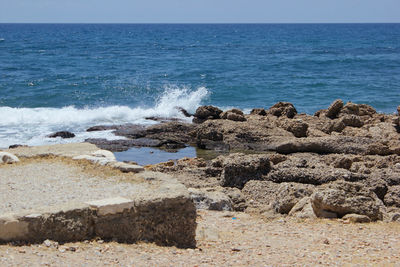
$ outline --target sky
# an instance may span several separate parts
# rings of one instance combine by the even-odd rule
[[[0,23],[325,23],[400,22],[400,0],[0,0]]]

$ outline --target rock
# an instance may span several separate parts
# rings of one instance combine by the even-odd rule
[[[348,170],[350,170],[352,165],[352,160],[348,157],[344,156],[336,159],[333,165],[336,168],[340,168]]]
[[[301,137],[305,137],[307,136],[308,124],[299,119],[300,120],[285,120],[281,125],[281,127],[290,132],[293,133],[294,136],[299,138]]]
[[[80,155],[78,156],[73,157],[73,160],[86,160],[92,162],[92,163],[104,166],[114,162],[104,157],[98,157],[90,155]]]
[[[0,150],[0,164],[3,163],[10,164],[15,163],[20,161],[18,157],[13,154],[12,154],[8,152],[1,152]]]
[[[144,169],[143,167],[136,164],[132,164],[121,162],[115,162],[111,164],[112,167],[118,169],[123,172],[127,173],[129,172],[138,173],[144,171]]]
[[[246,201],[241,191],[237,188],[226,187],[222,189],[222,192],[226,194],[231,200],[232,204],[232,207],[234,211],[239,211],[243,212],[247,207]]]
[[[321,163],[315,162],[308,163],[304,158],[302,162],[294,159],[290,159],[283,162],[277,164],[273,166],[271,170],[265,178],[265,180],[271,181],[276,183],[289,182],[294,182],[308,184],[319,185],[340,179],[351,181],[360,181],[366,179],[365,175],[348,171],[344,169],[338,169]]]
[[[376,115],[376,110],[370,106],[365,104],[357,104],[350,102],[348,102],[341,110],[339,116],[343,115],[344,114],[350,114],[360,116],[373,116],[375,113]]]
[[[296,183],[275,183],[268,181],[260,181],[252,180],[247,183],[242,190],[242,192],[247,202],[252,208],[262,212],[265,211],[271,210],[275,213],[288,214],[295,205],[302,199],[307,196],[310,196],[313,192],[314,186]]]
[[[162,145],[162,141],[153,139],[145,138],[141,138],[130,140],[123,139],[119,140],[111,140],[96,138],[89,138],[91,139],[87,139],[84,141],[89,143],[94,144],[100,148],[103,149],[115,152],[118,152],[125,151],[132,147],[159,147]]]
[[[326,115],[329,118],[333,119],[337,117],[339,113],[343,106],[343,101],[339,99],[337,100],[336,100],[331,104],[327,110]]]
[[[176,107],[176,109],[180,111],[185,117],[190,117],[193,115],[191,114],[185,109],[181,107]]]
[[[346,220],[352,223],[367,223],[371,222],[371,220],[368,216],[364,215],[356,214],[347,214],[341,219]]]
[[[222,112],[223,111],[218,108],[213,106],[202,106],[198,107],[194,115],[193,123],[201,123],[207,120],[214,119],[219,119]]]
[[[195,204],[197,210],[198,209],[214,210],[221,211],[232,211],[232,203],[230,198],[222,192],[211,189],[204,188],[200,189],[192,188],[188,188],[190,196]]]
[[[116,160],[115,156],[111,151],[105,150],[98,150],[92,153],[91,154],[91,155],[96,157],[105,158],[110,161],[114,161]]]
[[[315,186],[297,183],[281,183],[277,189],[275,199],[272,203],[272,206],[276,212],[283,214],[288,214],[291,210],[297,203],[297,202],[305,197],[310,196],[313,192]]]
[[[354,213],[367,216],[372,220],[382,220],[384,207],[383,203],[375,194],[360,183],[341,181],[336,181],[317,188],[311,197],[311,203],[315,213],[319,217],[325,217],[324,212],[336,213],[338,217],[342,217],[348,214]]]
[[[121,125],[96,125],[98,126],[93,126],[85,130],[88,132],[97,131],[114,130],[119,129],[119,128],[124,126]]]
[[[14,145],[10,145],[9,148],[10,149],[21,147],[29,147],[27,145],[15,144]]]
[[[225,119],[235,121],[246,121],[246,119],[242,111],[238,109],[232,109],[222,113],[221,115],[221,119]]]
[[[269,108],[268,113],[278,117],[285,116],[289,118],[293,118],[297,113],[297,111],[293,105],[293,104],[286,102],[279,102]]]
[[[75,137],[75,134],[68,131],[58,131],[60,132],[53,133],[47,136],[50,138],[53,138],[60,137],[64,139],[72,138]]]
[[[400,115],[400,104],[397,108],[397,113],[399,117]]]
[[[340,120],[343,124],[343,125],[347,126],[356,127],[358,128],[363,126],[364,124],[360,117],[356,115],[344,115],[344,116],[340,118]]]
[[[396,185],[394,186],[390,186],[385,196],[384,197],[384,203],[388,206],[392,206],[400,208],[400,185]]]
[[[268,173],[270,169],[270,162],[268,157],[264,155],[247,155],[239,153],[235,153],[226,157],[220,158],[222,161],[223,170],[221,176],[220,185],[226,187],[232,187],[243,188],[247,181],[252,180],[258,180],[262,179],[262,176]]]
[[[267,114],[266,110],[262,108],[254,108],[256,109],[252,109],[250,113],[252,115],[266,116]]]
[[[377,154],[383,155],[390,154],[390,150],[382,148],[382,144],[376,143],[370,138],[362,137],[340,136],[327,136],[325,137],[316,137],[303,139],[294,139],[282,143],[277,145],[275,149],[278,153],[287,154],[302,152],[308,152],[322,154],[329,154],[333,153],[340,154],[362,154],[360,155],[368,154],[372,155]]]
[[[288,215],[293,216],[299,218],[311,218],[313,219],[318,217],[315,214],[311,204],[311,198],[309,197],[304,197],[304,198],[297,202],[290,211]]]

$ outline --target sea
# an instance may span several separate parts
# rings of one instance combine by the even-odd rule
[[[0,149],[14,144],[37,145],[82,141],[88,138],[117,139],[110,131],[98,132],[85,132],[89,126],[131,123],[144,124],[158,123],[148,117],[174,117],[189,121],[175,107],[181,107],[193,113],[199,105],[215,105],[224,110],[236,107],[248,112],[253,108],[268,108],[278,101],[286,101],[294,104],[298,112],[311,114],[320,109],[325,108],[336,99],[371,105],[380,112],[394,113],[400,102],[400,24],[0,24]],[[70,139],[48,138],[49,133],[62,130],[74,132],[77,137]]]

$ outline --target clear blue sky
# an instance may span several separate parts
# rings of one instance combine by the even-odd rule
[[[220,23],[232,22],[241,23],[252,22],[267,23],[301,23],[324,22],[400,22],[400,0],[139,0],[0,0],[0,22],[44,22],[89,23],[93,22],[110,23],[209,23],[215,22]]]

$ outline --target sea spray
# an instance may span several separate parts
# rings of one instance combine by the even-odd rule
[[[200,87],[196,90],[190,90],[187,88],[167,87],[161,95],[157,97],[153,107],[146,108],[142,107],[112,106],[92,108],[87,107],[80,109],[73,106],[69,106],[60,108],[22,108],[0,107],[0,143],[0,148],[8,147],[9,145],[16,144],[36,145],[71,142],[79,142],[83,141],[87,138],[104,138],[111,139],[122,138],[114,136],[110,131],[87,133],[86,129],[91,126],[98,125],[106,125],[132,123],[137,124],[154,124],[155,122],[151,120],[146,120],[147,117],[178,118],[184,120],[188,120],[177,107],[183,108],[193,113],[195,110],[207,96],[210,92],[204,87]],[[75,132],[76,137],[68,140],[46,138],[49,133],[64,130]]]

